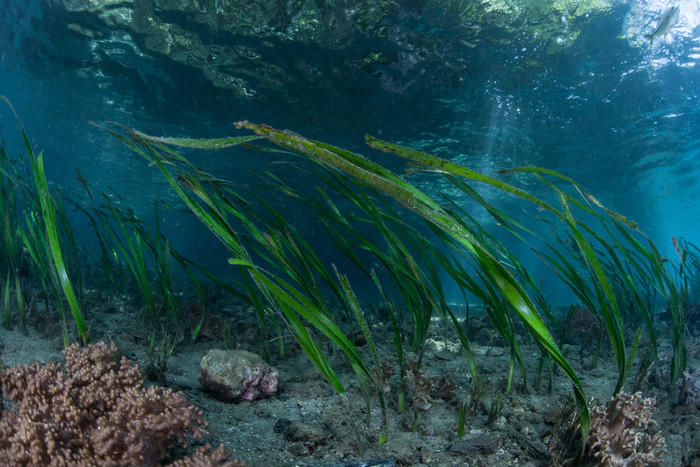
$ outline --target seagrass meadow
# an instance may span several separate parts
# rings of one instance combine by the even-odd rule
[[[149,379],[182,391],[204,410],[214,440],[226,444],[239,460],[261,466],[270,455],[274,464],[338,465],[362,462],[390,465],[519,462],[530,464],[612,463],[620,455],[636,464],[677,462],[679,454],[665,448],[690,435],[672,427],[693,422],[696,398],[699,307],[700,249],[681,238],[672,240],[676,256],[665,257],[633,221],[605,207],[587,189],[563,174],[533,166],[506,168],[493,177],[420,151],[366,135],[367,151],[379,151],[403,161],[406,170],[398,173],[360,154],[287,131],[245,121],[235,123],[241,134],[213,140],[154,136],[114,123],[94,124],[142,158],[144,169],[161,174],[175,197],[155,201],[150,219],[140,218],[118,194],[97,187],[76,173],[84,192],[70,197],[48,184],[41,151],[35,147],[5,97],[3,133],[17,132],[24,151],[11,155],[4,143],[0,155],[2,236],[2,292],[3,364],[22,363],[21,349],[44,345],[46,357],[72,343],[115,342],[121,353],[139,361]],[[227,405],[214,399],[196,381],[198,359],[210,348],[247,348],[279,370],[281,390],[269,399]],[[167,211],[196,218],[205,228],[200,234],[226,257],[228,269],[212,270],[181,254],[162,220]],[[240,184],[219,178],[184,155],[211,152],[224,159],[236,148],[261,164],[255,184]],[[525,245],[571,293],[571,304],[552,304],[512,245]],[[427,177],[440,179],[451,186],[433,198],[411,181]],[[311,222],[332,242],[332,250],[305,236]],[[474,216],[476,209],[486,211],[498,227],[498,234]],[[499,191],[503,207],[482,196],[483,186]],[[447,293],[456,288],[463,297],[458,304]],[[507,212],[511,198],[523,213]],[[90,232],[75,232],[74,222]]]
[[[304,467],[415,466],[700,466],[700,127],[700,5],[692,0],[152,0],[0,0],[0,466],[300,466]]]

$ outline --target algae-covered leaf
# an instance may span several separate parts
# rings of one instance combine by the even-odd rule
[[[261,136],[230,137],[211,139],[195,139],[187,138],[161,137],[149,135],[136,130],[131,130],[134,134],[147,141],[160,143],[173,146],[183,147],[197,149],[221,149],[230,147],[256,140],[261,139]]]

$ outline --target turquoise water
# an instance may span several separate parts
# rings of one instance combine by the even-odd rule
[[[11,99],[36,147],[44,151],[50,180],[68,194],[80,192],[76,169],[92,184],[117,191],[142,216],[152,212],[152,200],[173,198],[159,174],[89,122],[115,121],[155,135],[214,137],[235,134],[234,121],[245,119],[284,128],[363,153],[399,172],[404,163],[364,148],[363,136],[366,132],[438,155],[491,175],[500,170],[528,163],[560,171],[589,188],[605,205],[634,220],[670,256],[672,235],[698,243],[700,184],[698,156],[700,149],[700,84],[698,32],[700,6],[693,2],[680,2],[680,19],[667,35],[648,40],[665,5],[659,2],[540,2],[536,7],[527,1],[455,2],[246,2],[130,2],[59,0],[50,2],[2,2],[0,9],[0,92]],[[193,154],[195,161],[223,178],[245,182],[267,165],[262,155],[253,157],[233,150],[225,154]],[[212,251],[204,230],[191,218],[172,219],[181,252],[206,262]],[[434,195],[445,186],[432,179],[415,182]],[[12,131],[5,131],[9,146],[19,143]],[[3,125],[7,129],[11,121],[3,110]]]

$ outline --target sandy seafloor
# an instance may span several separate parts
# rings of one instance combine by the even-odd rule
[[[285,340],[285,358],[280,360],[274,351],[269,363],[279,371],[281,387],[276,397],[251,402],[223,403],[204,391],[198,381],[199,360],[212,348],[225,348],[221,330],[227,320],[235,325],[228,345],[257,352],[260,347],[255,312],[224,298],[209,307],[212,318],[203,337],[193,344],[184,339],[168,362],[168,386],[183,391],[188,399],[203,411],[210,435],[194,442],[189,450],[208,441],[214,446],[224,443],[237,458],[253,466],[467,465],[471,466],[512,465],[535,466],[553,465],[548,446],[554,429],[550,415],[564,406],[571,395],[571,385],[561,371],[556,371],[550,393],[546,380],[535,386],[535,377],[540,351],[531,340],[520,335],[521,352],[527,369],[527,387],[523,387],[522,374],[516,369],[513,388],[505,397],[502,410],[489,422],[488,413],[505,389],[510,351],[485,318],[472,317],[468,328],[474,354],[482,379],[487,382],[485,394],[468,414],[462,441],[457,440],[458,410],[463,400],[470,401],[473,383],[466,357],[460,352],[457,337],[438,320],[432,322],[422,367],[426,377],[453,377],[457,385],[454,396],[444,400],[433,395],[435,402],[427,411],[419,411],[414,432],[415,413],[409,391],[404,412],[397,412],[398,374],[389,377],[389,438],[385,445],[379,446],[381,414],[377,396],[371,398],[371,420],[368,426],[365,399],[356,380],[340,354],[335,357],[335,368],[345,385],[353,412],[351,416],[340,398],[290,338]],[[661,466],[700,465],[700,411],[694,406],[678,406],[678,388],[660,389],[652,376],[640,385],[645,397],[656,397],[657,408],[654,415],[667,447]],[[127,356],[144,366],[149,339],[136,305],[94,297],[86,313],[92,341],[114,341]],[[19,331],[16,318],[13,330],[0,329],[0,358],[4,366],[29,363],[62,361],[61,325],[38,306],[28,318],[28,336]],[[605,347],[596,368],[588,369],[593,350],[589,345],[573,342],[562,349],[581,379],[588,397],[608,401],[618,375],[612,350]],[[374,322],[371,327],[382,359],[395,366],[392,328],[388,323]],[[689,368],[700,368],[700,341],[692,337],[688,342]],[[669,355],[668,339],[660,340],[660,355]],[[636,364],[624,389],[629,393],[638,368]],[[350,421],[354,420],[363,439],[360,447]],[[406,344],[406,358],[416,360]],[[662,363],[657,374],[665,374]]]

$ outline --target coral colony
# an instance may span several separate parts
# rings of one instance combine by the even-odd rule
[[[665,450],[665,441],[658,432],[652,434],[650,429],[657,424],[652,418],[652,413],[656,402],[654,398],[643,398],[641,393],[636,393],[632,395],[621,392],[606,404],[594,406],[591,412],[591,423],[588,441],[589,449],[602,465],[609,466],[635,466],[642,467],[659,463]]]
[[[34,364],[9,368],[0,373],[0,388],[15,405],[2,410],[0,422],[0,464],[9,466],[108,465],[156,465],[169,458],[169,452],[177,444],[187,447],[188,437],[201,438],[207,434],[201,411],[187,401],[182,393],[155,386],[144,387],[145,379],[139,368],[124,357],[115,362],[116,346],[99,343],[82,348],[75,344],[64,349],[65,364]],[[214,451],[207,445],[198,449],[192,457],[178,460],[173,466],[213,465],[239,467],[245,464],[227,460],[231,453],[222,445]]]

